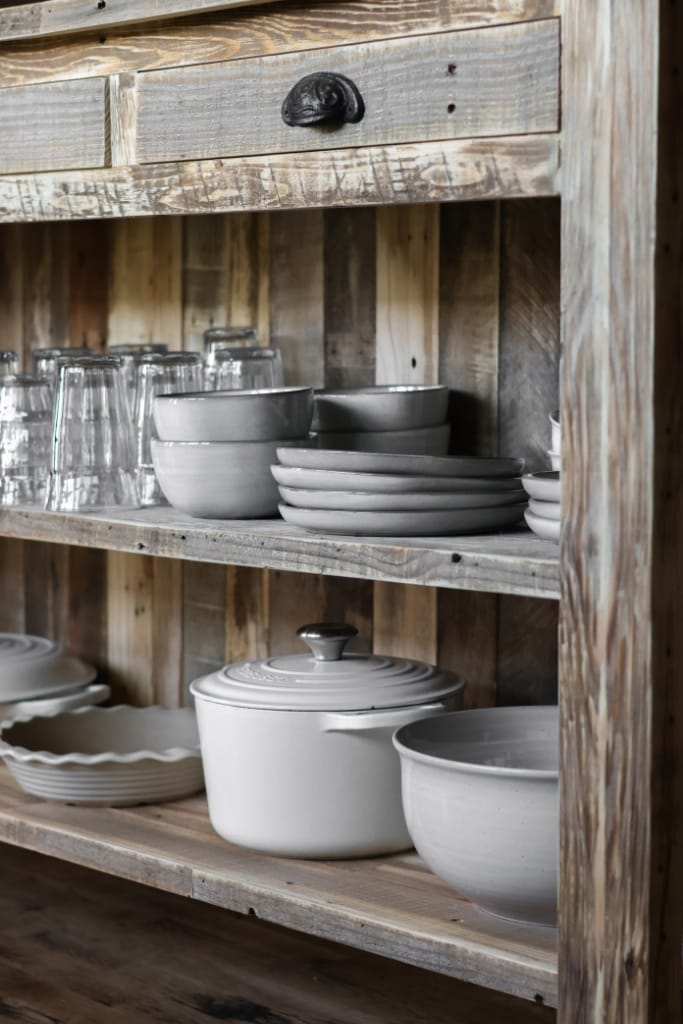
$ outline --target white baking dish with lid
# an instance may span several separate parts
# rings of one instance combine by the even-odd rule
[[[271,854],[310,858],[363,857],[411,847],[401,804],[399,760],[390,740],[394,730],[403,724],[459,707],[465,682],[451,674],[420,662],[384,656],[344,652],[344,646],[357,632],[353,626],[326,623],[303,626],[297,633],[309,646],[311,652],[233,664],[193,682],[190,688],[195,698],[210,817],[214,829],[226,840]]]

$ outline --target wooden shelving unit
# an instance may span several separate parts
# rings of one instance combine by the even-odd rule
[[[361,538],[314,534],[277,520],[221,521],[195,520],[168,507],[108,513],[66,514],[16,509],[0,511],[0,533],[6,537],[73,544],[116,551],[226,564],[445,587],[466,590],[555,598],[559,598],[559,565],[557,544],[541,540],[524,528],[502,534],[436,538]]]
[[[563,436],[563,526],[560,550],[521,531],[485,537],[375,540],[310,535],[277,521],[216,524],[189,520],[171,511],[71,516],[19,510],[0,512],[0,629],[50,634],[109,672],[120,693],[136,703],[181,703],[189,678],[224,662],[288,649],[296,626],[324,615],[357,623],[369,648],[435,661],[468,677],[470,704],[544,702],[560,680],[561,766],[559,927],[555,933],[486,918],[424,871],[413,856],[334,864],[279,861],[231,848],[212,835],[202,800],[128,810],[66,808],[26,799],[4,775],[0,780],[0,836],[3,842],[188,897],[195,917],[206,903],[297,930],[379,954],[378,988],[392,985],[397,961],[489,990],[497,1008],[460,1014],[463,1022],[522,1019],[514,995],[558,1006],[558,1024],[670,1024],[681,1017],[683,902],[683,632],[678,621],[683,581],[683,509],[681,312],[683,35],[680,4],[565,0],[304,0],[94,4],[87,0],[12,5],[0,18],[0,342],[21,348],[26,365],[36,346],[161,341],[195,351],[212,322],[254,322],[263,340],[282,347],[290,380],[309,385],[444,381],[454,391],[453,432],[461,454],[524,456],[532,469],[547,468],[548,412],[560,407]],[[289,67],[303,75],[334,48],[354,62],[370,91],[363,127],[279,144],[253,126],[262,114],[277,120]],[[439,62],[427,63],[406,79],[414,39],[439,35]],[[442,990],[424,1020],[460,1019]],[[252,86],[216,132],[243,70]],[[383,49],[404,55],[378,76],[373,58]],[[205,122],[214,83],[228,101]],[[383,1002],[376,1024],[395,1024],[399,1017]],[[553,1012],[528,1002],[529,1021]],[[311,1018],[337,1022],[328,1005]]]
[[[550,1006],[556,1005],[557,973],[554,929],[514,924],[481,913],[427,871],[414,853],[383,858],[331,862],[299,861],[263,856],[225,843],[211,829],[203,796],[158,806],[125,809],[65,807],[30,798],[19,791],[5,768],[0,773],[0,840],[173,893],[268,921]]]

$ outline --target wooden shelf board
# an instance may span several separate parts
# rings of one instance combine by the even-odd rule
[[[551,598],[559,598],[559,572],[558,545],[539,539],[524,528],[504,533],[472,536],[403,539],[343,537],[310,533],[278,519],[233,521],[195,520],[168,507],[103,514],[50,513],[24,509],[0,509],[0,535],[190,560],[437,586],[450,588]]]
[[[82,171],[61,171],[0,177],[0,222],[22,222],[142,216],[379,205],[533,197],[559,194],[559,133],[550,133],[369,147],[115,167]]]
[[[554,930],[511,923],[483,914],[428,872],[414,853],[366,860],[325,862],[278,859],[254,853],[227,844],[211,830],[203,796],[161,805],[123,809],[74,807],[40,801],[21,792],[5,768],[0,769],[0,840],[8,843],[317,936],[530,1000],[555,1006],[557,977]]]

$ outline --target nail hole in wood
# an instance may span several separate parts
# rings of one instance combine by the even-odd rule
[[[98,9],[103,10],[106,6],[106,0],[98,0],[98,4],[97,5]]]
[[[448,113],[454,113],[456,109],[456,103],[452,102],[448,104],[447,109]]]
[[[414,370],[417,366],[417,361],[415,357],[412,357],[411,360],[411,366]]]
[[[453,75],[455,73],[457,65],[453,63],[450,63],[447,70],[449,75]]]
[[[457,564],[458,563],[462,560],[462,556],[461,556],[457,553],[455,553],[451,555],[451,560],[453,564]]]

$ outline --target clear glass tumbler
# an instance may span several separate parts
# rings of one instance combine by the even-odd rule
[[[257,389],[283,387],[284,377],[281,353],[278,348],[257,347],[233,348],[216,351],[215,357],[216,361],[215,389]]]
[[[52,394],[46,381],[27,375],[7,375],[0,377],[0,506],[42,506],[44,500],[50,459],[52,404]]]
[[[217,352],[236,347],[253,347],[258,345],[258,335],[257,328],[253,326],[218,326],[207,329],[203,334],[205,362],[205,389],[210,390],[216,389],[216,356]]]
[[[18,365],[18,354],[12,350],[0,350],[0,377],[3,377],[7,375],[14,375],[17,373]]]
[[[136,377],[136,363],[141,356],[152,354],[166,354],[168,350],[168,345],[164,343],[146,343],[144,344],[119,344],[108,346],[106,355],[118,357],[122,368],[125,388],[130,404],[132,414],[134,407]]]
[[[58,364],[60,360],[75,360],[84,357],[95,357],[99,354],[87,346],[81,347],[53,347],[34,350],[32,354],[33,368],[33,375],[47,380],[52,390],[56,387],[58,375]]]
[[[199,352],[141,356],[137,361],[134,412],[134,421],[136,452],[136,479],[142,506],[167,504],[160,487],[153,467],[151,451],[151,438],[155,436],[152,409],[154,396],[159,395],[202,391],[204,387],[204,360]]]
[[[50,470],[45,508],[51,511],[107,510],[117,508],[134,508],[140,505],[135,478],[135,447],[131,416],[124,390],[121,368],[117,359],[100,356],[95,358],[84,357],[59,363],[52,429],[52,445]]]

